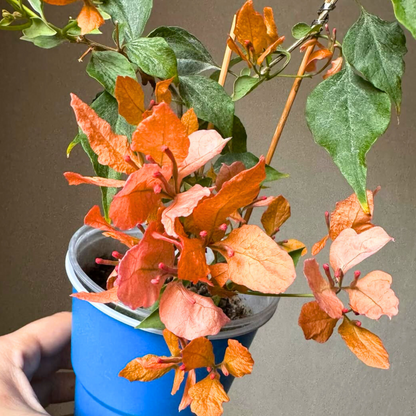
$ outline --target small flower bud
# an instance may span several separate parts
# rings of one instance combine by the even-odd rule
[[[156,194],[160,194],[162,192],[162,188],[161,185],[157,184],[155,184],[153,188],[154,193]]]
[[[215,373],[210,373],[210,375],[209,376],[211,380],[214,380],[216,376]]]
[[[353,311],[356,316],[359,316],[361,314],[355,311]]]
[[[325,213],[325,220],[328,230],[330,229],[330,214],[327,210]]]
[[[355,271],[354,273],[354,277],[356,280],[360,277],[361,273],[360,271]]]
[[[122,259],[124,255],[120,253],[117,251],[113,251],[112,254],[113,257],[119,260],[121,260]]]
[[[152,156],[150,155],[146,155],[145,157],[148,162],[152,164],[156,164],[156,162]]]
[[[148,110],[150,110],[156,105],[156,101],[152,99],[149,104]]]
[[[113,266],[117,266],[118,265],[118,261],[114,261],[100,258],[96,258],[95,260],[96,264],[103,265]]]
[[[199,233],[199,234],[201,238],[206,238],[208,236],[208,232],[205,230],[204,230]]]
[[[209,374],[212,370],[212,368],[211,367],[207,367],[207,372],[209,372]]]
[[[226,231],[228,227],[229,226],[225,223],[224,223],[220,225],[219,228],[221,231]]]
[[[156,276],[158,277],[151,279],[151,284],[155,285],[159,284],[160,280],[160,276]]]
[[[342,310],[342,314],[343,312],[344,314],[349,312],[349,309],[347,308],[343,308]]]
[[[355,325],[358,327],[361,327],[362,323],[359,321],[355,321]]]
[[[182,371],[186,371],[186,368],[185,364],[183,364],[178,368]]]
[[[328,272],[330,269],[329,264],[325,263],[326,264],[322,264],[324,265],[322,266],[325,272]]]

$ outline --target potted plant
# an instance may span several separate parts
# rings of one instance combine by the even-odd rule
[[[281,297],[315,298],[303,305],[298,321],[306,338],[322,343],[328,340],[341,319],[338,331],[349,349],[368,366],[389,369],[389,357],[379,337],[362,327],[358,315],[377,320],[383,315],[391,317],[398,313],[398,300],[391,288],[392,276],[378,269],[362,277],[356,266],[393,240],[386,231],[372,222],[376,191],[367,191],[365,154],[389,126],[393,104],[399,117],[406,42],[402,27],[396,22],[386,22],[361,7],[361,15],[340,43],[335,29],[330,31],[327,20],[338,0],[325,0],[312,26],[301,22],[293,27],[294,44],[285,47],[287,40],[278,33],[272,9],[267,6],[261,15],[248,0],[234,16],[222,67],[218,66],[201,42],[184,29],[174,26],[157,28],[143,38],[143,31],[152,8],[152,0],[85,0],[78,18],[61,29],[47,20],[42,0],[7,0],[14,10],[3,12],[0,29],[23,32],[23,39],[46,49],[68,42],[87,45],[81,59],[90,58],[86,72],[105,88],[89,105],[73,94],[70,101],[80,130],[67,149],[67,156],[80,143],[90,158],[97,176],[64,173],[70,185],[89,184],[101,187],[102,207],[94,206],[85,217],[84,225],[72,238],[65,263],[74,290],[72,358],[77,378],[75,415],[157,415],[174,414],[221,415],[233,378],[251,374],[254,362],[248,349],[258,329],[271,318]],[[302,80],[320,75],[325,79],[310,94],[306,104],[306,119],[316,142],[325,148],[355,192],[325,215],[328,232],[311,250],[315,257],[331,239],[329,262],[320,268],[314,257],[303,261],[303,271],[312,293],[285,293],[296,277],[296,264],[308,251],[302,242],[282,236],[280,229],[290,216],[290,203],[282,196],[267,196],[267,183],[287,177],[269,166]],[[247,151],[247,137],[242,121],[235,114],[234,104],[268,81],[285,76],[295,80],[266,157],[258,157]],[[402,0],[392,0],[397,19],[416,36],[416,4]],[[91,39],[107,19],[114,25],[114,46],[106,46]],[[304,56],[296,74],[287,73],[292,51],[299,47]],[[262,210],[261,227],[249,222],[253,209]],[[236,78],[230,96],[224,88],[227,74]],[[49,4],[66,5],[75,0],[46,0]]]

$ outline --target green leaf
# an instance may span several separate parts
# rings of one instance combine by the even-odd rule
[[[246,67],[244,68],[242,68],[240,72],[240,76],[249,76],[251,75],[251,71],[250,68]]]
[[[67,158],[69,158],[72,151],[75,146],[78,145],[81,141],[81,135],[84,133],[78,133],[77,135],[71,142],[68,146],[66,152]]]
[[[242,75],[237,78],[234,83],[234,91],[232,97],[232,101],[238,101],[249,93],[264,81],[259,79],[260,78],[253,77],[246,75]]]
[[[413,0],[392,0],[393,5],[396,18],[401,23],[411,32],[414,38],[416,38],[416,2]]]
[[[245,166],[247,170],[253,167],[259,162],[259,158],[253,154],[249,152],[243,153],[228,153],[219,157],[214,164],[214,171],[218,174],[222,164],[230,165],[237,161],[241,161]],[[289,175],[281,173],[276,170],[270,166],[266,164],[266,178],[263,183],[275,181],[284,178],[288,177]]]
[[[91,106],[99,116],[108,122],[117,134],[125,135],[130,139],[135,127],[130,125],[118,114],[118,102],[108,92],[104,91],[93,102]],[[114,179],[121,179],[122,175],[107,166],[101,165],[98,161],[98,157],[91,148],[87,136],[80,130],[78,134],[68,147],[70,151],[79,141],[90,159],[97,176]],[[108,218],[108,212],[110,204],[117,191],[117,188],[111,188],[101,187],[102,201],[104,213],[104,217]]]
[[[177,64],[175,54],[166,41],[162,38],[140,38],[129,42],[126,46],[126,52],[131,61],[138,65],[141,70],[147,74],[158,78],[167,79],[177,76]]]
[[[23,33],[26,38],[31,39],[42,36],[54,36],[57,32],[46,24],[42,19],[38,18],[31,18],[32,22],[32,25],[28,28],[23,30]]]
[[[32,38],[30,38],[26,36],[23,36],[19,39],[26,41],[31,42],[36,46],[45,49],[50,49],[60,45],[61,44],[67,41],[66,39],[62,37],[58,34],[57,34],[53,36],[40,36]]]
[[[199,75],[191,75],[189,76],[183,76],[179,77],[180,81],[179,87],[181,96],[188,108],[193,108],[199,118],[212,123],[218,128],[224,137],[232,137],[234,117],[234,104],[229,96],[225,91],[223,87],[213,80]]]
[[[236,153],[243,153],[247,152],[247,134],[244,126],[241,121],[238,117],[234,115],[232,139],[225,148],[225,150],[229,148],[231,152]]]
[[[39,0],[28,0],[28,1],[31,6],[33,10],[40,14],[41,17],[43,17],[43,5],[44,5],[43,1]]]
[[[323,25],[316,25],[312,27],[306,23],[301,22],[301,23],[296,24],[292,29],[292,36],[296,39],[300,39],[314,32],[319,30],[322,26]]]
[[[159,308],[155,310],[137,326],[136,325],[136,329],[157,329],[161,330],[165,329],[165,325],[161,322],[159,312]]]
[[[3,18],[0,21],[0,27],[8,26],[15,21],[14,17],[10,14],[8,15],[7,15]]]
[[[403,30],[397,22],[387,22],[369,13],[363,7],[361,15],[357,21],[349,30],[344,39],[343,46],[343,52],[346,59],[353,67],[364,75],[366,79],[379,89],[387,93],[395,104],[399,114],[400,112],[402,95],[401,82],[405,68],[405,64],[402,57],[407,53],[406,40]]]
[[[165,39],[176,55],[179,75],[191,75],[198,74],[206,70],[214,69],[218,69],[218,64],[217,66],[210,54],[202,43],[193,35],[188,32],[184,29],[179,27],[166,26],[162,26],[151,32],[148,36],[151,37],[159,37]]]
[[[153,0],[103,0],[99,7],[111,16],[113,22],[118,22],[120,26],[120,42],[122,43],[137,39],[141,36],[145,28],[147,22],[150,16],[153,5]]]
[[[94,51],[90,61],[87,66],[86,70],[89,75],[100,83],[110,94],[114,95],[114,92],[117,76],[128,76],[136,80],[136,74],[132,65],[125,56],[119,53],[111,51]]]
[[[76,26],[72,27],[68,30],[68,34],[74,36],[80,36],[81,34],[81,29],[78,25],[74,25]],[[98,34],[102,34],[102,33],[99,29],[95,29],[88,33],[88,35]],[[70,22],[72,22],[71,20]]]
[[[388,128],[391,116],[391,105],[388,95],[378,89],[355,73],[348,63],[343,70],[319,84],[308,98],[306,112],[307,122],[316,142],[327,150],[342,173],[355,192],[365,212],[369,210],[366,197],[366,177],[367,169],[365,157],[367,152],[375,142]]]
[[[301,257],[302,253],[305,248],[306,247],[302,247],[302,248],[297,249],[287,253],[291,256],[291,257],[294,263],[295,267],[296,267]]]

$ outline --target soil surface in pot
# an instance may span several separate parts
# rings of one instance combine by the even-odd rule
[[[223,298],[219,301],[218,305],[231,320],[237,320],[252,315],[252,311],[251,310],[238,295],[231,298]],[[114,268],[113,266],[99,265],[94,262],[93,264],[89,264],[88,267],[84,267],[84,272],[98,285],[105,290],[107,280]],[[191,290],[203,296],[210,296],[206,285],[199,284],[190,288]],[[110,256],[105,255],[97,257],[110,260],[115,260]]]

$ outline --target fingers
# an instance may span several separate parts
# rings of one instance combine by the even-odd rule
[[[59,370],[72,370],[71,357],[71,343],[69,342],[63,349],[60,354],[58,354],[52,357],[42,358],[40,363],[38,367],[34,373],[31,379],[32,381],[36,381],[44,378],[51,375]]]
[[[71,314],[68,312],[62,312],[42,319],[29,324],[14,333],[7,336],[14,345],[14,349],[21,353],[23,363],[17,365],[22,368],[29,379],[31,379],[37,371],[45,374],[58,370],[63,359],[65,369],[69,367],[69,348],[71,332]],[[49,363],[49,367],[44,369],[42,367],[44,362]]]
[[[72,314],[69,312],[62,312],[31,323],[15,332],[15,336],[27,335],[31,335],[38,341],[43,357],[52,356],[60,352],[69,342],[71,335],[71,328]]]
[[[40,402],[44,407],[50,404],[55,404],[68,402],[74,400],[75,384],[75,374],[71,371],[59,371],[47,379],[34,382],[32,384],[33,389]]]

